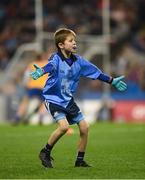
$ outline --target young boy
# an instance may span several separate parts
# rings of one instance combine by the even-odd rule
[[[46,145],[40,152],[39,157],[42,162],[42,165],[48,168],[53,168],[52,162],[53,158],[51,157],[51,153],[52,149],[58,140],[68,131],[69,125],[73,124],[77,124],[80,132],[80,141],[78,147],[78,152],[77,157],[75,163],[75,167],[91,167],[84,161],[84,157],[87,144],[88,134],[88,125],[84,118],[82,113],[77,105],[74,101],[73,97],[73,93],[75,92],[78,85],[79,80],[81,76],[87,77],[93,79],[98,79],[105,82],[111,84],[120,91],[124,91],[127,87],[126,83],[120,80],[124,79],[124,75],[116,78],[113,78],[103,73],[94,65],[80,56],[75,54],[77,48],[76,39],[76,34],[72,30],[65,28],[61,28],[56,31],[54,35],[55,43],[58,50],[57,52],[53,54],[49,60],[48,64],[41,68],[36,65],[33,66],[37,69],[31,73],[31,77],[35,80],[47,73],[49,74],[49,78],[48,78],[44,87],[43,94],[44,95],[46,108],[50,110],[55,122],[58,124],[58,128],[51,134]]]

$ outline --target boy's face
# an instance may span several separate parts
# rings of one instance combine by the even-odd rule
[[[65,41],[63,42],[65,43],[59,43],[59,45],[60,49],[65,51],[69,53],[75,53],[77,48],[76,41],[75,37],[72,35],[68,35]]]

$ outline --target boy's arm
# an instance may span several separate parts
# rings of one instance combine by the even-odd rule
[[[125,77],[124,76],[120,76],[116,78],[113,78],[103,73],[101,73],[97,79],[98,79],[105,82],[112,84],[117,90],[121,91],[125,91],[127,88],[127,84],[121,80]]]
[[[36,80],[45,74],[48,73],[52,72],[53,66],[50,64],[48,64],[41,68],[35,64],[32,66],[34,66],[36,70],[30,73],[30,76],[35,80]]]
[[[127,84],[121,80],[125,77],[124,76],[120,76],[115,78],[113,78],[103,73],[102,72],[101,70],[94,65],[88,61],[82,58],[81,57],[81,61],[80,63],[82,68],[81,69],[81,75],[92,79],[98,79],[105,82],[109,83],[114,86],[117,90],[122,91],[126,90],[127,88]]]

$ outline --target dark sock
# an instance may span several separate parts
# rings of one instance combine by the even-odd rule
[[[79,150],[77,157],[77,161],[83,161],[85,153],[86,152],[80,152]]]
[[[45,147],[45,148],[47,151],[50,156],[50,154],[53,147],[54,146],[52,146],[47,143]]]

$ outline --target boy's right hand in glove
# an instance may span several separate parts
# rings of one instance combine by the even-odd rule
[[[42,76],[43,76],[44,73],[42,69],[35,64],[32,66],[34,66],[36,70],[31,73],[30,74],[31,77],[35,80],[36,80]]]
[[[113,80],[111,84],[117,89],[120,91],[125,91],[127,88],[127,84],[121,80],[125,77],[124,76],[120,76],[116,78],[113,78]]]

